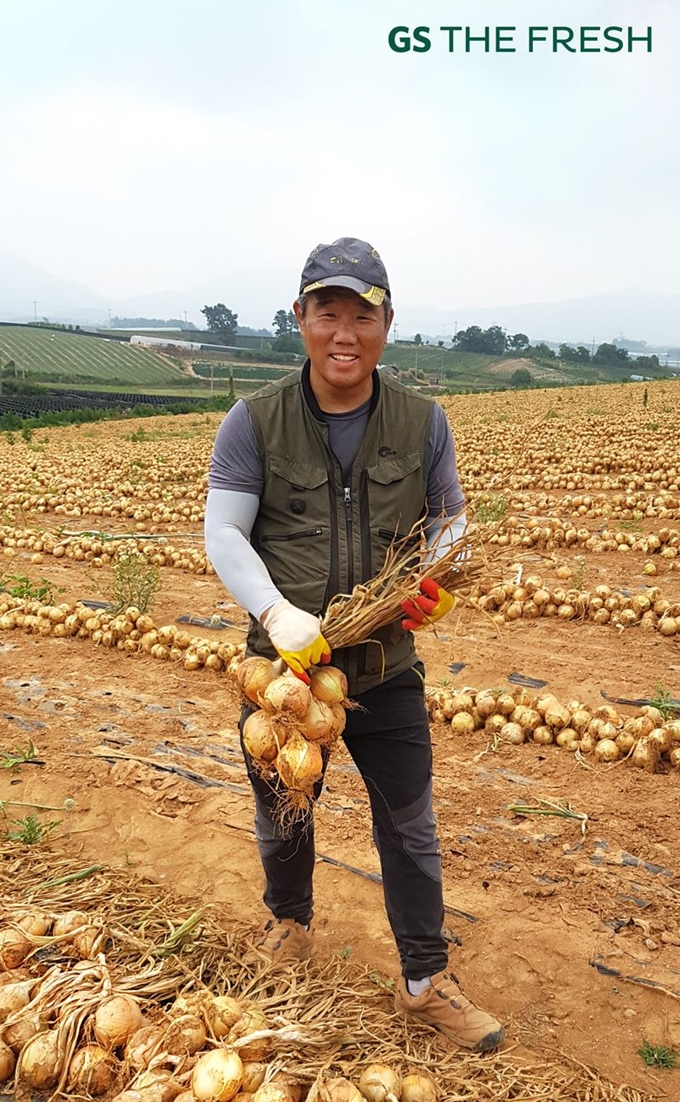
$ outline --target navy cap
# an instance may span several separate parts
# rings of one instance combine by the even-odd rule
[[[381,305],[386,295],[391,295],[385,267],[377,251],[367,242],[355,238],[343,237],[330,244],[318,244],[308,258],[301,276],[300,295],[328,287],[343,287],[353,291],[375,306]]]

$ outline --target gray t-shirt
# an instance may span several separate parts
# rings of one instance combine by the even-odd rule
[[[236,491],[261,496],[264,484],[263,471],[256,438],[247,405],[240,399],[226,415],[217,433],[211,463],[209,478],[209,488]],[[429,444],[429,471],[427,489],[428,516],[436,517],[443,515],[451,517],[460,513],[464,506],[464,499],[457,471],[453,435],[442,407],[434,403]],[[341,467],[344,483],[348,482],[351,468],[361,443],[369,419],[371,399],[353,411],[337,414],[321,413],[328,426],[330,446]]]

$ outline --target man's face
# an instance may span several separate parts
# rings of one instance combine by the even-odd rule
[[[310,293],[307,297],[306,313],[303,318],[298,302],[293,306],[313,371],[329,387],[346,390],[358,387],[368,379],[379,362],[393,315],[391,311],[386,319],[383,306],[373,306],[352,291],[342,288],[330,288]]]

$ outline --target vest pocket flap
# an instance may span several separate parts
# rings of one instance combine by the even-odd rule
[[[328,480],[328,474],[325,468],[300,462],[283,456],[271,455],[267,457],[268,469],[275,474],[281,477],[293,486],[303,489],[314,489],[320,486]]]
[[[419,451],[402,456],[385,457],[373,466],[366,469],[370,479],[381,484],[386,485],[402,479],[420,468],[421,464],[421,456]]]

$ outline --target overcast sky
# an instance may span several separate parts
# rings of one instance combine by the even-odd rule
[[[388,267],[396,300],[447,307],[557,300],[630,286],[680,292],[680,148],[677,123],[680,100],[680,3],[676,0],[416,0],[0,0],[0,253],[10,252],[113,298],[169,289],[182,291],[238,269],[289,268],[297,274],[312,245],[346,234],[367,238],[379,249]],[[546,45],[529,55],[525,43],[528,25],[653,27],[653,53],[553,54]],[[517,26],[516,54],[447,53],[441,24]],[[400,24],[432,27],[433,47],[427,54],[396,54],[386,44],[389,29]]]

